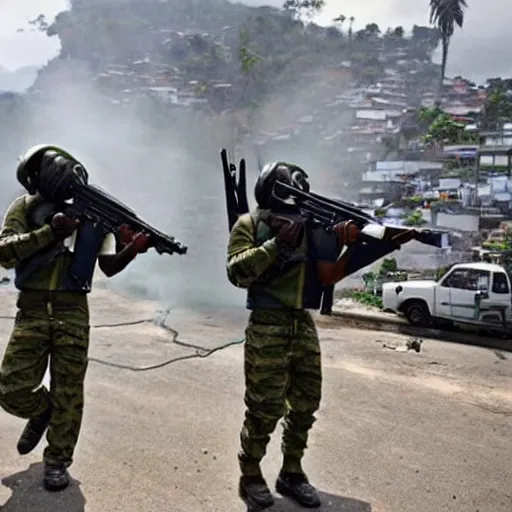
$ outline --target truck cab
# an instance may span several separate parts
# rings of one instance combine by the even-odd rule
[[[411,325],[426,326],[435,323],[468,324],[503,329],[512,328],[512,306],[511,281],[503,266],[491,263],[475,262],[454,265],[446,274],[436,281],[413,281],[386,283],[383,286],[383,308],[404,315]]]

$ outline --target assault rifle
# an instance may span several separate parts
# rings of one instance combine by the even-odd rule
[[[449,247],[448,233],[442,231],[409,227],[384,225],[382,222],[349,203],[341,200],[329,198],[313,192],[305,192],[281,181],[276,181],[273,192],[282,198],[287,197],[294,201],[301,215],[315,223],[319,224],[329,231],[339,222],[351,220],[361,229],[361,235],[359,241],[349,247],[351,254],[346,275],[350,275],[396,250],[400,249],[401,245],[415,239],[424,244],[439,248],[445,248]],[[228,162],[226,150],[222,150],[221,157],[223,165],[229,229],[230,232],[238,216],[249,212],[246,191],[246,176],[245,161],[241,159],[238,181],[236,165]]]
[[[375,218],[347,202],[328,198],[312,192],[307,193],[278,180],[274,186],[275,192],[284,193],[294,200],[303,215],[313,218],[322,224],[327,230],[331,230],[336,223],[351,220],[362,230],[362,240],[368,241],[378,239],[389,242],[394,241],[400,245],[400,240],[405,238],[414,239],[424,244],[442,248],[448,247],[448,236],[447,232],[435,230],[393,226],[387,226]]]
[[[129,225],[134,232],[143,232],[150,236],[155,249],[160,254],[186,254],[187,248],[174,238],[158,230],[142,219],[131,209],[126,205],[106,192],[95,186],[88,184],[88,175],[86,170],[79,163],[72,169],[56,170],[52,167],[42,170],[39,176],[38,192],[47,200],[59,204],[65,204],[65,213],[86,220],[98,223],[108,232],[116,233],[119,227],[124,224]]]

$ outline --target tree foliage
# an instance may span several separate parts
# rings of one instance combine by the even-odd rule
[[[398,37],[396,38],[402,39],[404,36],[405,31],[404,30],[402,26],[397,26],[393,31],[393,36]]]
[[[507,81],[495,82],[489,89],[481,119],[481,128],[488,130],[500,130],[505,122],[512,122],[512,95],[508,92],[510,86],[505,82]]]
[[[319,13],[323,8],[325,4],[325,0],[286,0],[283,5],[284,9],[289,12],[297,19],[310,19]]]
[[[404,220],[403,222],[405,226],[420,226],[428,222],[422,217],[422,215],[421,211],[417,210],[413,211],[415,212],[404,214]]]
[[[478,137],[473,133],[465,131],[465,124],[463,123],[455,122],[450,115],[443,112],[436,117],[431,123],[424,138],[424,142],[441,145],[446,144],[471,143],[478,143]],[[426,116],[430,114],[425,113]]]
[[[261,58],[249,49],[249,36],[247,30],[242,30],[240,34],[240,39],[239,58],[241,66],[241,70],[244,75],[251,75],[253,71],[256,64],[261,61]]]
[[[438,117],[444,113],[444,112],[440,107],[436,106],[431,108],[425,107],[420,107],[418,114],[418,122],[420,126],[426,130]]]

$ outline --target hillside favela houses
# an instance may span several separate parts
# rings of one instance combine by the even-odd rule
[[[193,13],[184,6],[171,8],[164,2],[132,2],[126,23],[116,23],[119,13],[112,7],[102,7],[101,25],[90,26],[98,7],[79,7],[59,14],[53,23],[43,29],[51,36],[60,38],[62,52],[41,71],[29,94],[40,99],[54,92],[59,84],[91,82],[110,104],[122,106],[149,101],[162,119],[179,111],[198,111],[217,121],[221,118],[232,120],[234,144],[247,137],[262,155],[292,155],[297,147],[308,147],[306,167],[320,160],[330,168],[323,186],[389,223],[448,229],[469,244],[485,242],[491,232],[504,233],[504,222],[510,217],[512,206],[512,105],[510,80],[493,78],[480,85],[460,76],[445,78],[439,91],[440,66],[432,62],[432,54],[439,44],[439,34],[435,28],[414,26],[408,35],[401,26],[384,30],[371,23],[354,33],[338,27],[303,26],[282,10],[268,7],[253,8],[237,3],[215,13],[199,4]],[[279,116],[258,115],[278,97]],[[94,40],[79,36],[84,30],[102,35]],[[278,72],[277,63],[286,64],[286,73]],[[297,49],[292,59],[289,47]]]

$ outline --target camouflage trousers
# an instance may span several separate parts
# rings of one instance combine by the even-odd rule
[[[260,475],[260,461],[264,457],[270,437],[280,419],[284,419],[282,440],[283,470],[296,473],[302,473],[301,461],[307,447],[308,433],[315,421],[314,414],[320,406],[322,381],[320,348],[316,327],[309,311],[300,311],[259,309],[252,312],[246,329],[245,348],[245,402],[246,408],[245,419],[241,433],[241,451],[238,456],[242,474],[248,476]]]
[[[13,331],[5,351],[0,368],[0,406],[10,414],[26,419],[38,416],[51,408],[51,417],[47,433],[48,445],[44,452],[44,462],[51,464],[71,465],[82,422],[84,383],[88,360],[89,330],[89,313],[86,295],[72,292],[21,292],[17,301],[18,310]],[[50,373],[50,390],[41,385],[49,363]]]

